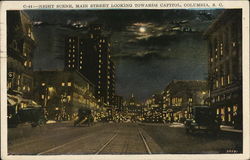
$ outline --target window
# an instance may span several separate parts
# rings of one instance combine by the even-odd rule
[[[44,95],[41,95],[41,99],[44,99]]]
[[[230,76],[229,74],[227,77],[227,84],[230,84],[231,83]]]
[[[68,86],[71,86],[73,84],[70,82],[68,82]]]
[[[220,87],[219,86],[219,83],[217,79],[216,81],[216,88]]]
[[[28,62],[26,60],[24,63],[25,68],[27,66]]]
[[[71,42],[71,38],[70,37],[68,41]]]
[[[45,83],[44,82],[40,85],[45,86]]]
[[[82,66],[80,66],[80,69],[82,69]]]
[[[224,77],[222,75],[221,80],[221,86],[224,86]]]
[[[65,83],[63,82],[62,81],[61,86],[65,86]]]

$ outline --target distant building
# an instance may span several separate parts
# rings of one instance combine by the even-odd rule
[[[136,120],[142,117],[142,106],[136,102],[136,99],[133,94],[132,94],[128,101],[126,105],[126,110],[128,118],[129,116],[132,120]]]
[[[124,111],[123,102],[123,97],[121,96],[115,95],[114,97],[113,104],[115,108],[118,112],[120,112]]]
[[[223,124],[229,125],[233,125],[237,128],[242,128],[242,11],[235,9],[231,9],[223,12],[218,18],[208,29],[205,34],[208,41],[209,67],[209,86],[210,92],[211,106],[217,108],[217,114],[221,117]]]
[[[143,117],[145,122],[152,122],[156,123],[163,122],[164,118],[164,116],[166,116],[163,111],[163,95],[161,94],[154,94],[153,96],[148,99],[147,99],[144,107],[143,108]]]
[[[96,100],[94,96],[94,85],[81,74],[77,71],[36,71],[35,74],[36,89],[35,90],[35,96],[38,102],[41,104],[47,109],[49,118],[58,120],[65,119],[72,119],[76,114],[79,108],[83,107],[90,108],[94,113],[99,107]]]
[[[24,98],[33,98],[33,88],[34,84],[33,75],[33,67],[32,63],[33,51],[35,47],[35,39],[32,30],[32,24],[28,16],[25,12],[21,11],[8,11],[7,14],[7,77],[8,79],[7,83],[7,87],[9,91],[13,90],[17,91],[22,94]]]
[[[192,106],[207,105],[208,93],[207,81],[203,80],[173,80],[168,84],[163,93],[163,104],[165,111],[166,109],[167,116],[167,120],[170,121],[180,121],[185,118],[190,118],[192,113]]]

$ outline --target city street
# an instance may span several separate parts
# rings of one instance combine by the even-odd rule
[[[16,154],[40,155],[63,154],[141,154],[174,153],[231,153],[233,152],[240,153],[242,149],[242,133],[237,133],[222,131],[216,136],[211,135],[207,133],[198,133],[194,135],[186,134],[183,126],[172,126],[167,124],[131,123],[97,123],[93,126],[87,127],[88,126],[74,127],[72,122],[63,122],[59,123],[47,124],[40,127],[32,128],[28,125],[21,125],[16,128],[12,128],[8,129],[8,153],[13,155]]]

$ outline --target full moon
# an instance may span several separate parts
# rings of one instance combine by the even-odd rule
[[[145,27],[141,27],[140,26],[139,31],[143,33],[144,31],[145,33],[146,29]]]

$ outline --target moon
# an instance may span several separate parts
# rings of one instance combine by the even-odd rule
[[[140,27],[139,30],[139,32],[143,33],[144,31],[145,33],[146,29],[145,27]]]

